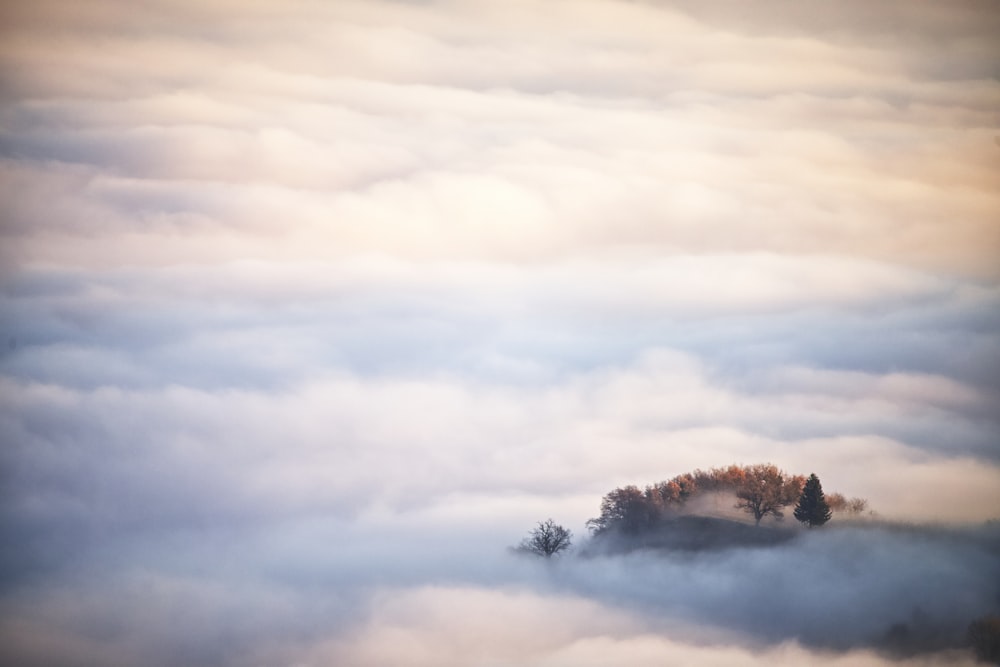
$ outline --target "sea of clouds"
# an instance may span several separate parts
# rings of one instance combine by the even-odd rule
[[[893,646],[913,664],[968,663],[968,653],[949,651],[972,618],[999,610],[996,520],[1000,507],[1000,224],[997,51],[1000,11],[987,2],[847,2],[807,9],[791,2],[462,1],[64,2],[41,0],[0,7],[0,657],[20,665],[338,665],[883,664]],[[882,518],[912,525],[829,526],[772,549],[527,561],[507,553],[536,521],[551,516],[582,538],[603,494],[618,485],[652,483],[696,468],[765,461],[822,479],[825,489],[868,498]]]

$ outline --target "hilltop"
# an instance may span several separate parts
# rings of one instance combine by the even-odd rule
[[[796,538],[802,532],[789,527],[769,526],[756,526],[746,521],[696,514],[689,514],[659,519],[657,524],[637,533],[609,532],[597,533],[582,549],[582,555],[621,553],[642,549],[694,552],[752,547],[769,547],[785,543]]]

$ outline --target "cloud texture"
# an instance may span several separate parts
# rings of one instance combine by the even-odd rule
[[[836,532],[769,555],[779,573],[820,552],[834,587],[812,590],[844,618],[863,600],[872,613],[824,642],[815,616],[789,606],[756,624],[726,617],[725,596],[761,596],[750,578],[732,581],[729,562],[568,561],[554,574],[509,559],[503,550],[537,520],[552,515],[580,535],[604,493],[618,484],[654,482],[699,467],[765,461],[821,477],[827,490],[865,497],[887,519],[973,523],[996,518],[1000,507],[1000,222],[999,11],[988,2],[848,2],[806,9],[794,3],[563,1],[296,2],[39,2],[0,7],[0,519],[3,531],[0,654],[26,664],[202,664],[613,664],[675,660],[696,664],[882,664],[871,648],[887,623],[930,624],[954,635],[941,619],[996,611],[997,546],[987,527],[950,544],[940,533]],[[664,570],[685,586],[673,604],[649,599],[640,581]],[[849,562],[858,544],[872,545],[861,570],[900,573],[877,591]],[[959,653],[913,661],[968,659]]]

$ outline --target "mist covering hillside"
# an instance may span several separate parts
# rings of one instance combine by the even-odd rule
[[[689,495],[638,526],[620,514],[610,523],[591,520],[592,535],[581,539],[573,552],[559,553],[551,574],[572,590],[692,624],[724,628],[765,643],[793,640],[809,646],[840,651],[867,648],[895,658],[934,655],[938,661],[967,659],[969,623],[995,613],[1000,596],[1000,521],[980,525],[950,526],[880,520],[872,509],[862,515],[843,509],[820,528],[808,528],[791,518],[786,506],[757,525],[735,492],[719,490],[700,491],[691,483]],[[723,468],[694,474],[704,485],[725,476]],[[621,498],[619,489],[606,495],[602,510],[616,512],[612,500]],[[648,500],[664,484],[645,486]],[[644,513],[645,508],[632,504],[627,510]],[[691,482],[693,475],[685,474],[673,479]],[[956,649],[951,658],[937,654]]]

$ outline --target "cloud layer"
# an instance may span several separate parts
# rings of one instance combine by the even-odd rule
[[[21,664],[147,664],[154,653],[166,664],[446,664],[581,665],[677,659],[697,664],[882,664],[870,647],[881,622],[912,624],[991,611],[985,585],[997,573],[996,539],[973,531],[951,548],[940,533],[837,532],[768,556],[777,572],[819,549],[831,578],[872,610],[860,627],[823,636],[795,607],[791,578],[773,604],[788,604],[760,625],[729,619],[713,594],[761,595],[749,578],[723,584],[731,562],[567,561],[557,575],[544,575],[504,555],[534,521],[552,515],[581,535],[602,494],[619,484],[654,482],[699,467],[765,461],[822,478],[826,489],[864,497],[887,519],[972,523],[996,518],[1000,502],[1000,321],[997,34],[1000,14],[989,2],[848,2],[805,10],[792,3],[652,1],[210,2],[39,2],[0,7],[0,521],[3,529],[0,653]],[[640,581],[666,569],[687,586],[674,604],[649,599]],[[850,567],[858,546],[873,573],[911,563],[880,589]],[[913,585],[944,572],[940,591]]]

